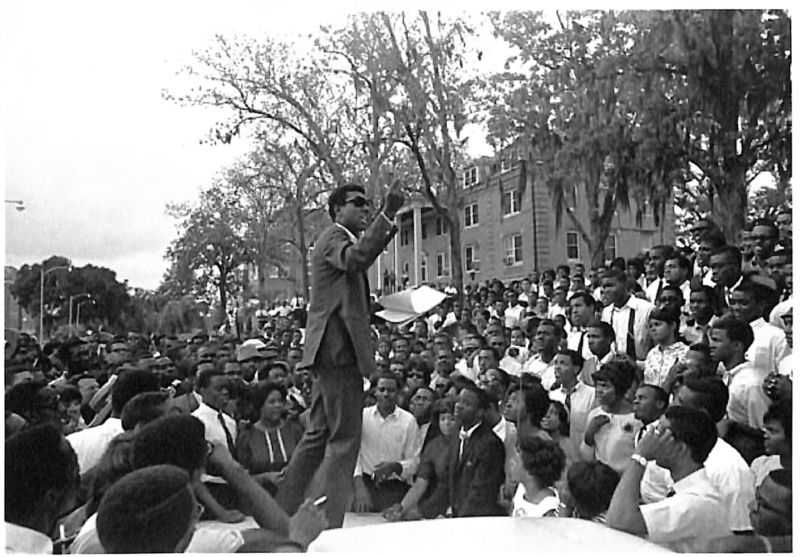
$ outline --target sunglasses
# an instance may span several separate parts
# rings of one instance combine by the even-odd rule
[[[367,207],[371,206],[371,202],[363,197],[355,197],[345,201],[345,204],[353,204],[355,207],[360,208]]]

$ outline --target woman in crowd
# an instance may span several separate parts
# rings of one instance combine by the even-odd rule
[[[252,406],[258,413],[258,418],[251,423],[244,423],[238,434],[236,445],[239,462],[263,485],[268,486],[275,483],[283,469],[287,466],[303,432],[297,422],[286,420],[285,414],[287,393],[285,387],[276,383],[269,382],[256,386],[251,395]]]
[[[511,515],[515,517],[551,517],[558,516],[558,510],[560,503],[559,495],[554,486],[563,473],[566,463],[564,451],[554,441],[545,441],[539,438],[523,438],[519,438],[519,448],[523,466],[522,481],[518,486],[513,499],[513,506]]]
[[[569,414],[565,406],[560,402],[556,401],[552,401],[546,414],[541,423],[542,430],[548,433],[554,442],[560,446],[566,455],[567,467],[581,459],[574,444],[570,442],[569,433],[570,429],[569,418]]]
[[[636,367],[629,361],[620,359],[608,362],[592,375],[595,383],[596,397],[599,406],[591,410],[587,418],[588,425],[580,451],[584,460],[597,460],[608,465],[621,474],[627,465],[634,450],[634,435],[644,425],[634,417],[632,404],[624,397],[635,381]]]
[[[678,337],[678,331],[680,324],[680,313],[667,309],[657,309],[651,313],[648,323],[649,333],[655,345],[647,354],[644,366],[644,383],[662,386],[665,382],[671,369],[674,365],[683,361],[689,349],[687,345],[680,341]]]

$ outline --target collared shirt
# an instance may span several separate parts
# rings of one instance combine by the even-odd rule
[[[541,379],[543,387],[549,391],[555,383],[554,358],[548,363],[544,361],[539,353],[532,356],[523,366],[523,372],[535,375]]]
[[[648,540],[678,551],[690,551],[706,541],[730,534],[724,520],[725,508],[719,493],[707,476],[705,469],[701,468],[674,484],[675,495],[658,502],[641,505],[640,509],[648,531]]]
[[[378,464],[385,462],[399,462],[402,466],[402,473],[400,479],[410,482],[417,469],[419,462],[420,446],[418,446],[418,436],[419,428],[413,415],[409,412],[398,407],[390,414],[383,418],[376,405],[362,409],[362,428],[361,443],[358,458],[354,472],[354,476],[359,476],[363,474],[373,474]]]
[[[659,277],[647,286],[645,290],[646,297],[649,302],[653,304],[657,304],[657,299],[659,292],[659,290],[664,288],[667,284],[666,280],[662,277]]]
[[[613,342],[608,353],[598,360],[597,356],[593,354],[588,358],[586,359],[579,375],[579,379],[588,385],[593,386],[594,384],[592,376],[600,367],[614,359],[616,351],[616,343]]]
[[[755,458],[751,464],[751,471],[753,472],[755,479],[755,487],[757,489],[770,473],[775,470],[783,469],[779,455],[766,455]]]
[[[739,531],[747,531],[752,529],[749,516],[749,506],[755,499],[755,485],[753,473],[737,450],[722,439],[718,439],[704,464],[704,468],[711,483],[718,491],[723,503],[728,533]],[[645,502],[661,501],[674,486],[669,471],[650,461],[646,467],[641,486],[641,499]]]
[[[787,352],[785,333],[780,329],[766,322],[762,317],[750,323],[754,336],[754,342],[745,353],[746,360],[750,360],[762,381],[767,375],[778,371],[778,364]]]
[[[464,430],[463,427],[460,429],[459,434],[460,445],[459,446],[459,459],[463,454],[464,448],[466,443],[471,437],[475,430],[483,423],[479,421],[468,430]]]
[[[339,223],[334,223],[336,227],[337,226],[346,232],[349,238],[354,245],[358,240],[358,239],[348,228],[344,226]]]
[[[587,339],[586,338],[586,327],[576,327],[567,335],[567,347],[568,349],[577,351],[579,347],[581,348],[580,355],[586,360],[593,356],[592,352],[589,348]],[[583,339],[582,345],[581,343],[581,339]]]
[[[191,415],[199,419],[205,426],[205,434],[206,440],[212,442],[215,446],[215,450],[221,450],[229,453],[234,460],[237,456],[229,452],[228,439],[219,420],[219,411],[215,410],[206,404],[201,402],[199,406]],[[237,434],[237,429],[235,420],[226,414],[222,413],[223,418],[225,425],[233,440],[235,441]],[[202,482],[225,483],[223,479],[219,477],[203,474],[201,478]]]
[[[727,306],[731,305],[730,297],[731,293],[739,288],[743,282],[744,275],[741,275],[739,279],[730,287],[723,287],[724,299]]]
[[[664,348],[658,345],[652,348],[648,353],[645,359],[644,370],[644,382],[650,384],[661,386],[665,380],[671,367],[675,364],[684,360],[689,348],[687,345],[681,342],[676,342]]]
[[[791,379],[793,379],[793,374],[794,360],[793,351],[788,350],[789,353],[779,362],[778,369],[778,374],[787,376]]]
[[[46,535],[34,530],[11,523],[5,521],[5,553],[22,554],[53,554],[53,545],[51,539]]]
[[[630,313],[631,309],[635,311],[633,327],[637,359],[644,360],[649,349],[650,342],[649,331],[647,326],[651,312],[654,308],[653,304],[631,295],[621,308],[617,308],[612,304],[604,308],[602,314],[602,320],[612,325],[616,333],[615,342],[619,351],[626,352],[628,337]]]
[[[512,429],[516,429],[514,424],[507,421],[502,415],[499,421],[492,429],[495,434],[499,439],[505,443],[508,437],[509,431]]]
[[[109,417],[103,424],[70,434],[66,438],[77,455],[81,475],[82,474],[94,467],[100,460],[112,440],[116,437],[124,432],[120,418]]]
[[[505,327],[510,329],[519,326],[519,323],[523,316],[524,316],[525,308],[520,305],[515,305],[517,306],[510,307],[505,310],[504,317],[504,323]]]
[[[578,454],[588,425],[588,418],[589,414],[597,405],[594,387],[589,386],[579,380],[569,393],[562,387],[556,390],[550,391],[550,399],[561,403],[567,405],[567,397],[569,397],[569,403],[568,407],[570,432],[569,439],[574,454]]]
[[[745,361],[724,373],[723,378],[728,387],[729,395],[727,410],[727,416],[729,420],[759,429],[763,426],[763,416],[770,404],[770,400],[764,392],[762,388],[763,381],[758,372],[749,361]]]
[[[510,375],[516,377],[520,377],[523,372],[523,364],[519,362],[516,358],[506,355],[502,359],[499,363],[499,367],[505,371]],[[523,348],[520,348],[520,351],[527,351]]]
[[[418,427],[418,431],[417,436],[416,443],[418,450],[417,456],[419,457],[426,437],[428,432],[430,428],[431,422],[429,421],[423,425]]]

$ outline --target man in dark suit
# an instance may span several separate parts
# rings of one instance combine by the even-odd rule
[[[348,184],[335,189],[328,198],[329,213],[334,222],[317,239],[312,258],[312,285],[303,361],[311,369],[312,387],[309,427],[293,455],[279,488],[277,500],[291,516],[305,499],[305,492],[319,469],[314,496],[327,495],[326,509],[329,528],[340,528],[352,494],[352,479],[360,445],[363,399],[363,378],[376,372],[370,326],[371,307],[369,285],[366,272],[398,230],[393,221],[397,211],[403,206],[405,198],[397,182],[388,192],[383,208],[369,225],[370,208],[363,186]]]
[[[500,516],[506,514],[498,501],[501,487],[505,479],[504,465],[505,459],[505,451],[503,443],[484,422],[485,414],[489,407],[490,401],[488,395],[474,384],[468,384],[461,391],[455,406],[455,418],[460,424],[459,436],[450,443],[446,481],[448,485],[449,501],[453,517],[484,516]]]

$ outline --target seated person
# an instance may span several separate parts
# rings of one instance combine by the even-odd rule
[[[385,510],[383,516],[391,522],[401,520],[411,520],[421,518],[431,519],[446,513],[448,504],[446,497],[436,496],[434,494],[447,491],[446,474],[448,447],[455,437],[457,430],[454,414],[455,402],[451,399],[443,399],[436,402],[431,420],[436,420],[439,426],[440,434],[436,437],[423,449],[415,482],[401,502]]]
[[[512,517],[541,517],[558,516],[558,510],[560,503],[559,495],[554,486],[561,476],[564,470],[566,460],[564,452],[555,442],[542,440],[535,438],[520,438],[519,445],[523,467],[522,481],[518,486],[513,500]]]
[[[584,519],[600,523],[605,523],[606,514],[620,478],[619,474],[611,467],[601,462],[593,461],[589,462],[578,462],[570,466],[567,475],[566,489],[560,494],[561,504],[559,516]]]

